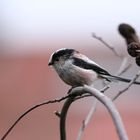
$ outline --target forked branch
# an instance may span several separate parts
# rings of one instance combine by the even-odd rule
[[[93,96],[99,100],[107,109],[111,116],[115,126],[117,132],[120,140],[128,140],[128,137],[125,130],[123,123],[119,114],[115,106],[111,100],[110,98],[109,98],[99,91],[97,89],[89,87],[90,86],[85,86],[83,87],[77,87],[72,90],[70,94],[73,95],[74,95],[67,99],[67,100],[64,105],[61,113],[60,122],[60,128],[61,128],[60,130],[61,140],[66,140],[65,126],[66,116],[69,108],[71,104],[74,100],[76,94],[77,95],[83,93],[83,94],[88,93],[92,96]]]

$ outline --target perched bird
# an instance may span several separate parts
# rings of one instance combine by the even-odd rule
[[[73,87],[82,86],[87,85],[92,86],[95,80],[103,78],[110,82],[112,81],[116,81],[129,82],[132,80],[128,79],[127,79],[112,75],[110,73],[100,66],[86,56],[77,51],[73,49],[62,48],[53,53],[50,58],[48,66],[53,66],[60,78],[67,84]],[[140,82],[135,81],[134,84],[140,84]]]

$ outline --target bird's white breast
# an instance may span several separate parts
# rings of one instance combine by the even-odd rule
[[[58,74],[63,81],[68,84],[72,86],[88,85],[92,85],[95,80],[97,79],[97,75],[93,70],[89,70],[82,68],[79,67],[72,64],[72,60],[67,60],[66,63],[62,64],[64,65],[55,66],[55,68]]]

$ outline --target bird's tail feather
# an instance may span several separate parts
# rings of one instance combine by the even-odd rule
[[[129,79],[124,78],[112,75],[106,76],[104,75],[103,77],[107,79],[109,81],[117,81],[115,80],[120,81],[128,83],[132,81]],[[136,81],[133,83],[136,84],[140,85],[140,82]]]

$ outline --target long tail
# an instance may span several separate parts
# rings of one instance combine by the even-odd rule
[[[115,81],[115,80],[124,82],[128,83],[132,81],[129,79],[124,78],[112,75],[103,75],[101,76],[110,81]],[[140,82],[136,81],[135,80],[134,84],[140,85]]]

